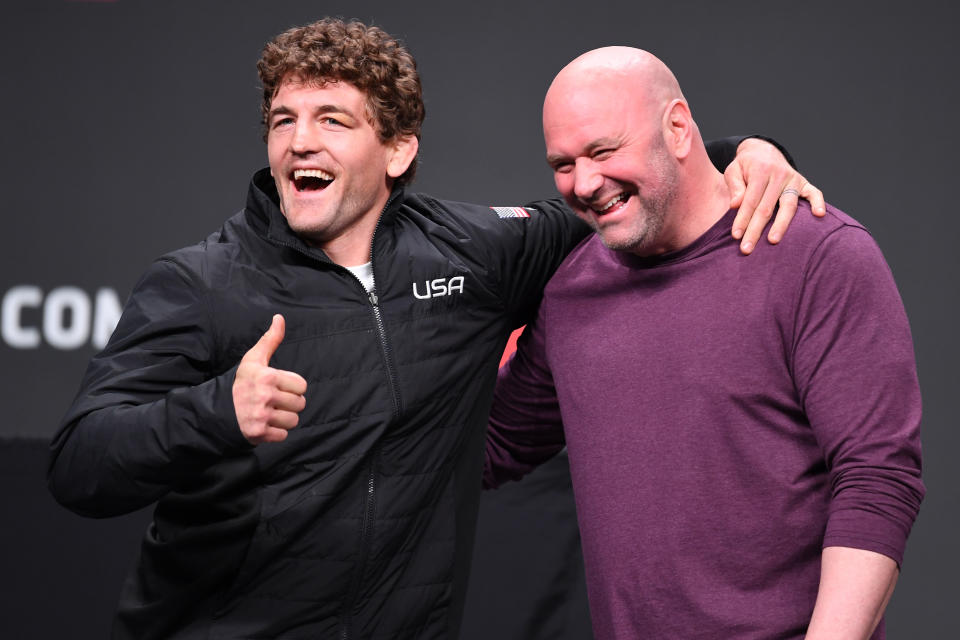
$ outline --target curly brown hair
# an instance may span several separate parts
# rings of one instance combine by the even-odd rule
[[[387,143],[399,137],[415,136],[419,139],[425,114],[421,84],[414,58],[402,43],[379,28],[355,21],[326,18],[311,24],[291,29],[277,36],[265,46],[257,66],[263,90],[261,109],[265,139],[271,103],[282,83],[291,76],[321,85],[333,81],[349,82],[367,95],[368,119],[377,130],[381,141]],[[397,183],[410,183],[414,178],[417,162],[416,158],[405,173],[397,179]]]

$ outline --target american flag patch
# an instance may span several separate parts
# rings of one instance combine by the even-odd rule
[[[530,213],[533,209],[521,207],[490,207],[501,219],[512,218],[530,218]]]

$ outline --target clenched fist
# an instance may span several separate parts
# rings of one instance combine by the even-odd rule
[[[301,376],[293,372],[271,368],[268,362],[283,340],[285,332],[285,323],[283,315],[273,315],[271,327],[243,357],[237,370],[232,390],[235,411],[240,428],[246,439],[253,444],[283,441],[287,436],[287,432],[298,424],[298,413],[304,409],[307,383]]]

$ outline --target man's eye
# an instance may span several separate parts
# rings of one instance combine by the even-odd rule
[[[323,118],[323,123],[327,125],[334,126],[346,126],[336,118],[327,116]]]
[[[272,126],[275,128],[288,125],[293,123],[293,118],[289,117],[285,117],[281,118],[275,119]]]
[[[602,149],[595,152],[593,156],[594,160],[603,160],[608,158],[614,153],[614,149]]]
[[[570,173],[573,165],[570,163],[561,163],[553,166],[553,171],[556,173],[562,173],[560,174]]]

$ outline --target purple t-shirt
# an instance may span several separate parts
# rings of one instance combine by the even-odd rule
[[[924,492],[920,477],[920,397],[908,322],[891,274],[875,242],[860,224],[831,206],[824,220],[812,217],[805,202],[779,247],[761,243],[751,257],[742,256],[729,232],[735,212],[731,212],[684,250],[649,259],[612,251],[591,235],[566,259],[549,284],[536,322],[522,336],[516,357],[501,371],[488,440],[485,480],[489,486],[519,476],[563,446],[561,420],[566,437],[583,546],[592,618],[597,639],[678,638],[802,638],[817,596],[822,546],[841,546],[872,550],[899,561]]]

